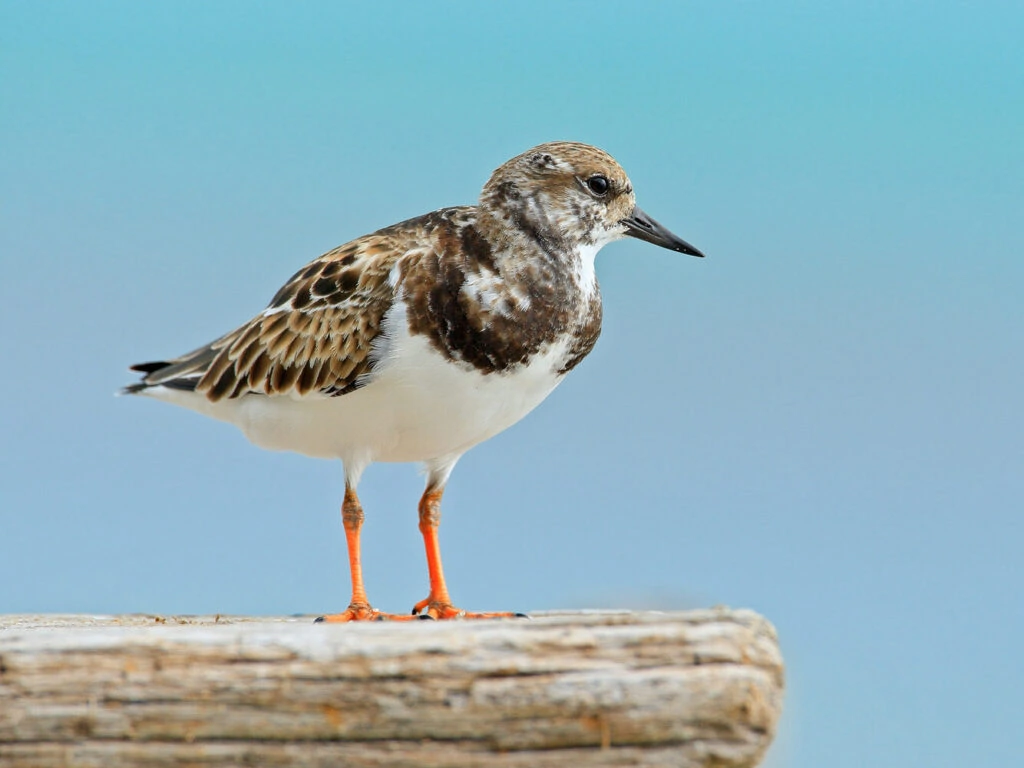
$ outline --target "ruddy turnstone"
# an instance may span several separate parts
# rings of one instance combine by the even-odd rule
[[[581,143],[555,142],[540,145],[500,165],[483,188],[478,205],[446,208],[384,228],[325,253],[292,275],[261,314],[216,340],[176,359],[132,365],[143,377],[122,391],[152,396],[234,424],[257,446],[343,461],[346,486],[342,510],[353,592],[345,612],[320,618],[327,621],[412,618],[381,613],[367,599],[361,571],[360,532],[364,514],[355,490],[363,472],[371,462],[422,462],[427,486],[419,502],[419,527],[425,544],[430,594],[412,608],[412,616],[441,619],[505,617],[513,613],[469,613],[453,606],[443,574],[438,537],[441,497],[452,469],[465,451],[514,424],[535,408],[592,349],[601,330],[602,304],[594,269],[594,257],[605,244],[629,235],[683,254],[704,255],[637,208],[632,186],[622,167],[604,151]]]

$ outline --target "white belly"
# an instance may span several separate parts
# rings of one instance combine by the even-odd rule
[[[312,395],[304,397],[251,395],[214,404],[196,393],[156,388],[147,393],[237,425],[255,445],[272,450],[288,450],[315,457],[339,458],[356,466],[378,461],[391,462],[425,461],[459,455],[517,422],[538,405],[564,377],[556,373],[564,359],[565,343],[557,343],[534,357],[529,364],[509,372],[485,374],[467,366],[452,364],[431,347],[425,336],[409,336],[402,316],[392,326],[387,353],[372,381],[357,391],[335,397]]]

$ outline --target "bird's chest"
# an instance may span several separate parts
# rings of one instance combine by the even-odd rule
[[[508,300],[501,301],[482,315],[479,322],[466,329],[466,334],[451,336],[458,345],[451,351],[464,362],[472,365],[482,372],[514,376],[521,370],[525,376],[546,367],[559,376],[563,375],[591,351],[600,332],[602,317],[600,294],[595,290],[591,295],[584,295],[575,291],[535,294],[527,301],[514,304]]]
[[[565,334],[545,345],[518,365],[485,369],[444,353],[425,334],[409,334],[403,311],[389,314],[386,324],[391,344],[371,383],[341,399],[361,413],[374,414],[364,432],[372,435],[373,453],[377,460],[394,461],[424,460],[434,457],[459,454],[514,424],[541,403],[564,377],[565,360],[571,357],[572,338]],[[478,348],[477,354],[493,359],[510,347]]]
[[[443,275],[432,286],[407,300],[409,332],[426,338],[435,351],[450,362],[486,375],[515,376],[546,367],[559,377],[576,365],[593,347],[600,332],[602,313],[600,294],[595,281],[585,292],[573,281],[566,279],[507,281],[484,275],[459,275],[457,279],[445,279]]]

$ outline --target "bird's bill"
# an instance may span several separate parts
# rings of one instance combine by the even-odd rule
[[[633,212],[620,222],[627,228],[625,234],[674,251],[703,258],[704,254],[694,247],[674,234],[645,213],[638,207],[634,207]]]

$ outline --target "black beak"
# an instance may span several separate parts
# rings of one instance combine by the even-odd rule
[[[632,213],[620,222],[626,227],[626,235],[637,238],[674,251],[699,257],[704,257],[703,253],[671,232],[646,214],[638,207],[634,207]]]

